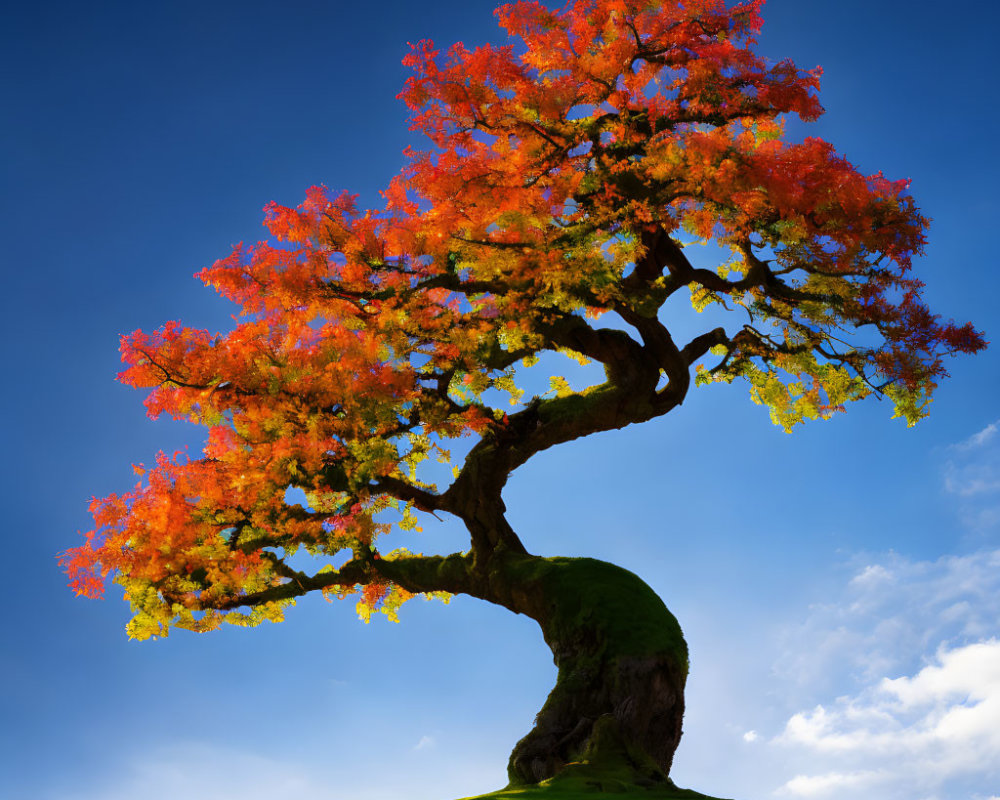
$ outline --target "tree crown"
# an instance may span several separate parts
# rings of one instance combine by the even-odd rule
[[[576,0],[557,12],[531,1],[501,6],[496,16],[517,44],[469,49],[457,43],[443,55],[425,40],[404,61],[413,71],[400,96],[412,111],[412,127],[431,139],[430,149],[406,152],[406,167],[386,188],[384,209],[361,211],[352,196],[314,186],[297,209],[269,204],[264,222],[274,240],[237,248],[198,276],[241,308],[234,329],[218,335],[170,322],[151,334],[139,330],[122,338],[123,382],[148,391],[148,414],[192,420],[209,428],[202,458],[160,457],[132,491],[92,501],[95,526],[84,544],[61,555],[77,593],[97,596],[110,572],[137,612],[128,630],[136,639],[166,632],[170,626],[200,630],[281,618],[284,607],[306,591],[359,596],[361,615],[394,609],[414,592],[450,587],[449,582],[394,576],[415,555],[378,552],[377,537],[393,525],[416,527],[415,509],[454,513],[469,527],[473,559],[521,544],[502,520],[501,490],[510,472],[540,450],[585,435],[659,417],[682,403],[692,383],[747,381],[751,395],[786,431],[804,420],[826,418],[865,396],[886,395],[909,425],[923,417],[948,355],[986,346],[973,326],[943,322],[926,308],[910,263],[924,246],[926,226],[903,182],[862,173],[820,138],[785,141],[781,117],[818,118],[819,71],[768,61],[752,52],[763,0],[728,7],[720,0]],[[524,401],[515,373],[549,353],[598,363],[605,377],[582,392],[551,374],[551,392]],[[467,435],[475,441],[448,487],[433,485],[417,468],[430,457],[450,462],[448,442]],[[330,556],[349,550],[347,564],[308,575],[287,562],[299,550]],[[675,298],[685,296],[707,324],[681,341]],[[710,242],[727,254],[713,271],[693,264],[691,245]],[[289,486],[305,490],[309,507],[285,501]],[[497,392],[511,396],[508,410],[496,402]]]

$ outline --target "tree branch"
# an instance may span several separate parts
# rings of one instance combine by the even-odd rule
[[[422,511],[431,512],[442,510],[441,501],[441,496],[410,483],[403,479],[391,476],[384,476],[370,486],[372,491],[391,495],[397,499],[412,503],[414,507]]]

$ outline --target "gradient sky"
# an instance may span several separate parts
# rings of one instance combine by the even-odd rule
[[[130,464],[199,440],[191,427],[146,419],[139,394],[115,383],[118,335],[173,319],[215,330],[229,325],[230,309],[190,276],[239,242],[262,239],[261,208],[270,200],[296,205],[312,183],[356,191],[368,205],[400,166],[408,135],[399,90],[407,40],[478,43],[499,37],[488,2],[195,1],[129,2],[56,0],[7,10],[0,34],[3,121],[0,132],[3,394],[4,621],[0,659],[0,797],[37,800],[259,800],[448,800],[501,787],[509,749],[525,733],[555,678],[551,658],[533,622],[471,599],[407,605],[400,624],[358,622],[352,605],[307,598],[280,625],[130,643],[123,634],[129,611],[115,591],[102,603],[73,598],[54,558],[88,528],[87,500],[133,485]],[[998,800],[1000,786],[1000,346],[953,363],[928,420],[909,430],[876,401],[786,436],[737,386],[700,389],[669,418],[542,453],[515,474],[505,494],[511,522],[534,553],[603,557],[638,572],[662,595],[685,629],[693,653],[685,734],[672,774],[679,784],[738,800],[869,797],[891,800]],[[913,179],[912,191],[934,227],[920,269],[933,310],[976,323],[994,342],[1000,321],[995,250],[997,166],[994,39],[1000,12],[975,0],[770,0],[760,52],[825,69],[822,97],[827,113],[809,132],[829,139],[862,170]],[[412,549],[446,552],[464,547],[461,530],[432,520]]]

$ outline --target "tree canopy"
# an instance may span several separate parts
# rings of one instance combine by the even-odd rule
[[[828,418],[854,400],[883,395],[909,425],[924,416],[948,355],[980,351],[986,342],[971,325],[943,321],[926,307],[911,266],[924,247],[927,227],[904,182],[862,173],[822,139],[788,140],[782,118],[817,119],[820,71],[767,60],[753,52],[763,0],[748,0],[728,9],[722,0],[575,0],[556,12],[536,2],[514,2],[496,11],[511,44],[439,51],[428,40],[415,45],[404,63],[413,71],[400,95],[411,111],[411,127],[431,141],[425,150],[406,150],[406,168],[385,188],[383,209],[362,210],[352,195],[314,186],[298,208],[268,205],[265,222],[272,240],[237,248],[198,276],[240,308],[236,326],[219,334],[174,323],[122,337],[122,382],[147,391],[147,410],[208,428],[201,457],[160,455],[133,490],[92,501],[95,528],[61,559],[78,594],[99,596],[108,577],[122,585],[136,615],[127,629],[133,638],[281,619],[286,607],[308,591],[357,599],[362,614],[394,611],[413,594],[462,591],[487,596],[471,576],[487,576],[493,554],[527,552],[503,516],[502,488],[511,472],[535,454],[559,443],[663,416],[683,403],[695,384],[740,382],[786,431],[807,420]],[[377,537],[394,526],[417,527],[416,511],[454,514],[470,531],[469,552],[449,557],[380,551]],[[520,375],[556,364],[556,357],[597,363],[604,378],[579,391],[553,370],[548,394],[526,397]],[[454,464],[451,481],[434,484],[421,465],[430,458]],[[290,559],[301,551],[342,560],[309,573]],[[702,242],[725,254],[713,270],[692,255]],[[305,491],[307,506],[286,499],[290,486]],[[492,587],[505,606],[510,588]],[[680,299],[702,314],[685,314]]]

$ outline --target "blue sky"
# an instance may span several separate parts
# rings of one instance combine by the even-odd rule
[[[54,560],[88,525],[87,500],[132,485],[131,464],[198,440],[190,428],[146,419],[138,394],[116,384],[118,335],[173,319],[214,329],[228,325],[230,309],[190,276],[239,241],[261,239],[261,207],[270,200],[294,205],[315,182],[356,191],[369,205],[400,166],[408,136],[399,91],[407,40],[483,42],[498,37],[489,2],[388,2],[369,7],[337,0],[54,3],[8,10],[2,32],[2,303],[4,559],[0,716],[0,796],[44,800],[315,798],[319,800],[447,800],[500,787],[510,747],[525,733],[555,678],[550,656],[531,621],[465,598],[404,607],[401,624],[357,622],[352,606],[308,598],[280,625],[139,643],[126,640],[127,607],[115,597],[96,603],[73,598]],[[515,474],[505,495],[512,523],[535,553],[603,557],[638,572],[662,595],[685,629],[693,653],[685,733],[673,770],[677,783],[739,800],[878,796],[883,800],[997,800],[1000,788],[1000,414],[997,346],[952,364],[928,420],[910,431],[877,402],[787,436],[737,386],[703,388],[667,419],[542,453]],[[890,0],[770,0],[760,51],[824,68],[824,117],[811,127],[866,171],[913,179],[912,191],[934,227],[920,269],[932,309],[962,321],[971,319],[995,341],[1000,321],[993,237],[997,218],[993,38],[1000,12],[972,0],[939,3]],[[464,546],[458,528],[429,522],[414,549],[447,552]]]

